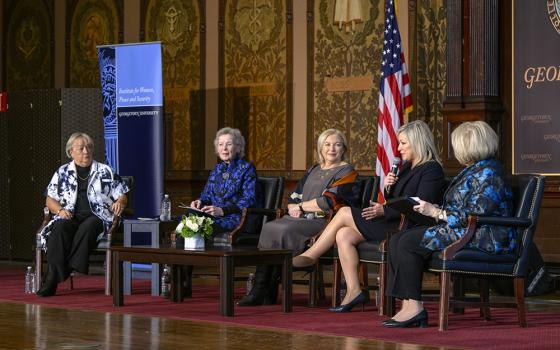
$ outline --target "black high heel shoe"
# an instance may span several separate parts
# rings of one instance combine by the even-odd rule
[[[418,326],[422,328],[428,328],[428,315],[425,309],[413,317],[408,320],[402,321],[396,321],[392,319],[384,323],[384,326],[391,328],[406,328],[412,326]]]
[[[346,304],[341,305],[337,307],[331,308],[330,307],[329,311],[337,313],[341,313],[350,312],[353,308],[355,306],[359,304],[365,305],[365,304],[369,302],[369,297],[366,293],[362,292],[356,296],[353,300]]]
[[[56,293],[58,283],[52,269],[48,269],[47,275],[42,287],[35,294],[41,297],[47,297],[55,295]]]

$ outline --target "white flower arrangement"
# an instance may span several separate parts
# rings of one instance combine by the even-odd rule
[[[176,228],[176,233],[185,238],[193,237],[198,234],[203,238],[207,239],[211,237],[213,232],[213,228],[212,226],[213,222],[212,218],[199,216],[192,214],[187,215],[189,216],[183,216],[180,222]]]

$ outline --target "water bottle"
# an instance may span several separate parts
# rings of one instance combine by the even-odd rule
[[[35,281],[35,275],[31,266],[28,266],[25,275],[25,293],[28,294],[32,294],[36,292]]]
[[[170,271],[169,267],[165,264],[161,278],[161,296],[167,298],[171,297],[170,296]]]
[[[165,194],[161,205],[161,209],[160,220],[163,221],[170,221],[171,219],[171,202],[168,194]]]
[[[247,280],[246,285],[246,294],[248,295],[252,289],[254,285],[255,276],[254,273],[250,273]]]

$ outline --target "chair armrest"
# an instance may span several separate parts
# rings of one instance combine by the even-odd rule
[[[35,248],[43,248],[39,246],[39,242],[41,241],[40,237],[39,237],[44,228],[48,223],[51,219],[51,216],[50,211],[47,207],[43,207],[43,219],[41,224],[37,231],[35,233],[35,240],[37,243],[37,247]]]
[[[478,216],[469,215],[468,220],[468,224],[464,234],[459,240],[453,243],[444,249],[442,253],[442,260],[452,260],[457,252],[459,250],[463,248],[472,238],[476,230]]]
[[[119,215],[114,215],[113,220],[113,222],[107,233],[107,241],[109,246],[111,246],[113,240],[113,236],[116,232],[116,231],[119,226],[121,220],[121,216]]]
[[[523,228],[531,226],[531,220],[527,218],[505,217],[485,217],[479,216],[481,217],[477,217],[477,226],[484,225],[496,225],[501,226],[518,227]]]

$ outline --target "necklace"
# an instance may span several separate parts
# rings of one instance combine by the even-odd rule
[[[90,175],[88,173],[88,176],[84,177],[86,178],[83,178],[77,173],[76,172],[78,179],[79,177],[79,179],[84,181],[88,179]]]

